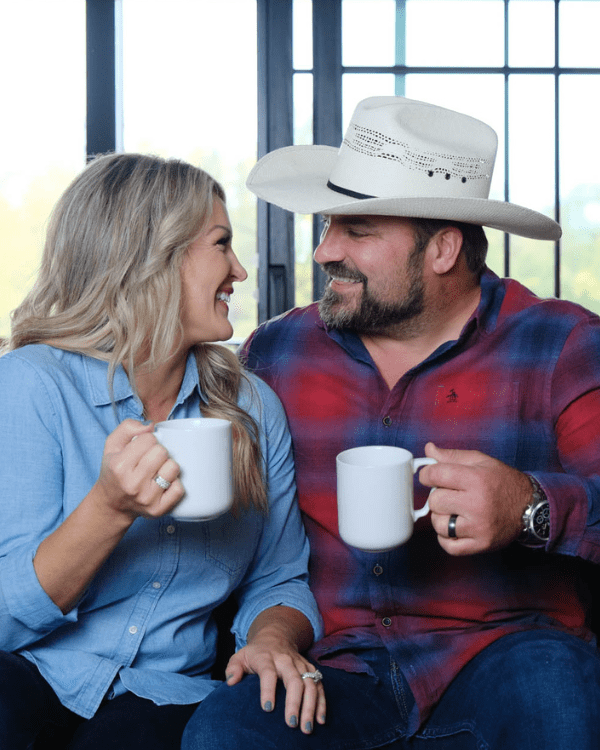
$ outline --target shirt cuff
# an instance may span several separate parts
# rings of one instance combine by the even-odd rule
[[[11,616],[29,629],[44,634],[67,622],[75,622],[77,618],[77,612],[76,608],[65,615],[46,593],[39,583],[33,564],[34,552],[28,551],[12,553],[3,560],[0,570],[0,582],[6,607]]]
[[[287,585],[261,594],[260,599],[255,599],[244,604],[235,616],[232,629],[236,639],[236,650],[246,645],[248,630],[258,615],[265,610],[275,606],[285,606],[296,609],[306,616],[312,626],[315,642],[323,637],[323,626],[321,617],[314,601],[311,594],[307,595],[295,589],[299,587]]]

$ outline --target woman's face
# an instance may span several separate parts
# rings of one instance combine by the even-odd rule
[[[232,248],[232,230],[226,210],[221,200],[215,197],[212,215],[205,230],[187,249],[181,269],[182,285],[182,301],[181,316],[186,349],[197,343],[228,340],[232,335],[233,329],[228,319],[228,304],[230,296],[233,292],[233,282],[246,280],[247,272],[239,262]]]

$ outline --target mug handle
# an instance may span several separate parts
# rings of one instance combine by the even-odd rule
[[[437,459],[424,457],[422,458],[413,459],[413,474],[417,472],[418,469],[425,465],[429,465],[437,463]],[[429,513],[429,498],[435,487],[432,487],[429,494],[426,502],[422,508],[418,510],[413,509],[413,517],[415,521]]]

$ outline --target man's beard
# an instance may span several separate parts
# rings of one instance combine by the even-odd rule
[[[407,264],[407,277],[408,287],[403,299],[395,301],[381,301],[369,291],[367,277],[358,272],[349,270],[340,261],[323,264],[324,271],[334,277],[357,281],[362,284],[362,291],[358,304],[352,308],[344,308],[344,297],[336,292],[328,285],[319,304],[319,310],[322,320],[329,328],[340,329],[344,328],[353,330],[358,333],[367,334],[382,333],[391,328],[408,324],[424,312],[423,253],[417,251],[410,254]]]

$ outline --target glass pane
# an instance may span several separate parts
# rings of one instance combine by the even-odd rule
[[[52,207],[69,182],[84,167],[86,158],[85,122],[86,112],[85,68],[85,3],[81,0],[66,0],[50,3],[45,0],[20,0],[20,2],[3,3],[0,12],[0,68],[3,72],[0,88],[4,109],[2,128],[4,146],[0,167],[0,238],[2,250],[2,272],[0,276],[0,338],[9,334],[9,312],[19,304],[28,290],[40,260],[47,219]]]
[[[200,3],[195,0],[123,0],[124,149],[130,151],[152,152],[163,156],[182,158],[204,168],[223,184],[234,231],[234,249],[250,275],[247,281],[237,285],[231,304],[231,317],[236,338],[245,336],[256,326],[257,318],[256,202],[245,188],[246,176],[256,160],[257,125],[256,34],[256,0],[224,0]]]
[[[508,10],[509,26],[509,65],[520,67],[549,67],[554,65],[555,53],[554,2],[550,0],[511,0]]]
[[[313,78],[312,74],[304,73],[296,73],[293,78],[293,115],[294,121],[293,126],[294,130],[293,137],[293,141],[295,145],[309,145],[313,143]]]
[[[600,28],[600,3],[596,0],[562,0],[559,4],[559,64],[564,67],[600,67],[600,46],[598,42],[598,32]]]
[[[342,65],[347,66],[391,66],[395,64],[395,40],[396,6],[395,0],[342,0]]]
[[[293,0],[293,66],[296,70],[301,69],[312,69],[313,65],[312,10],[312,0]]]
[[[406,64],[413,66],[465,66],[469,67],[500,66],[504,64],[504,4],[502,0],[406,0]]]
[[[597,103],[600,99],[600,76],[582,76],[562,76],[560,88],[560,116],[559,120],[561,219],[563,229],[561,279],[561,296],[580,303],[586,307],[600,313],[600,203],[600,151],[596,148],[597,136]]]
[[[312,215],[301,215],[297,214],[294,216],[295,242],[295,306],[303,306],[312,302],[312,279],[313,275],[312,270],[313,265],[312,260],[313,251],[312,242],[312,233],[313,219]]]
[[[509,194],[511,202],[533,209],[554,218],[555,184],[555,112],[554,77],[549,75],[512,75],[509,81]],[[554,243],[511,236],[510,275],[523,283],[541,297],[554,296]]]

